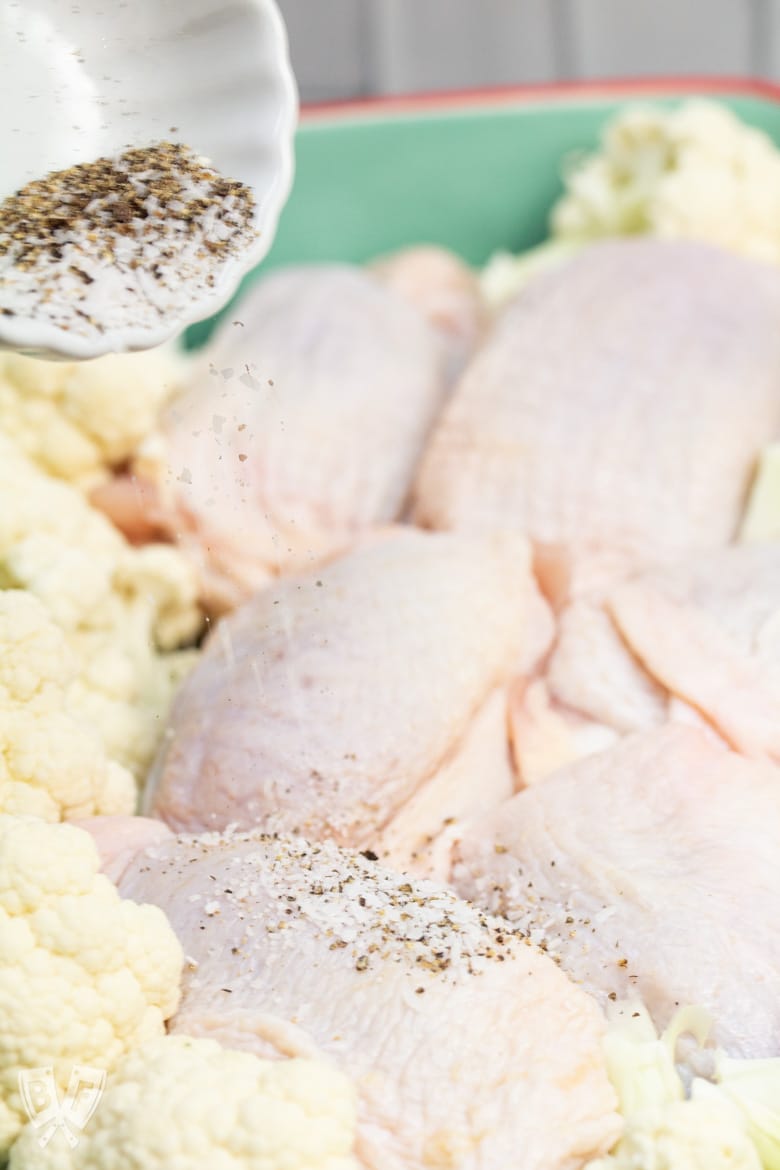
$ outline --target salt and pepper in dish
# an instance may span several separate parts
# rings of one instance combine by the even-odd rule
[[[273,0],[242,0],[225,8],[215,0],[136,0],[130,3],[92,0],[66,7],[53,0],[6,0],[0,31],[0,98],[4,98],[6,145],[0,156],[0,283],[0,346],[43,356],[83,359],[158,345],[226,304],[244,276],[268,252],[292,179],[292,144],[298,104],[283,23]]]

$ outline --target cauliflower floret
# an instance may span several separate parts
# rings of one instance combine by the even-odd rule
[[[185,359],[170,345],[140,353],[103,356],[92,361],[69,363],[51,362],[11,353],[0,355],[0,429],[13,438],[17,446],[50,474],[86,487],[101,479],[108,469],[130,458],[141,444],[156,432],[159,413],[167,401],[181,388],[186,372]]]
[[[72,715],[67,690],[77,675],[77,664],[61,629],[54,624],[41,602],[24,590],[4,590],[0,592],[0,813],[30,814],[48,821],[133,812],[136,801],[136,787],[132,774],[107,756],[103,745],[92,730]]]
[[[34,1126],[28,1126],[12,1150],[9,1170],[350,1170],[358,1165],[351,1156],[355,1135],[355,1095],[352,1086],[339,1072],[322,1063],[305,1060],[265,1061],[247,1053],[222,1048],[214,1040],[170,1036],[137,1050],[122,1061],[108,1079],[104,1093],[75,1148],[71,1149],[59,1133],[42,1149]]]
[[[645,1008],[638,1004],[620,1004],[610,1011],[610,1025],[604,1038],[604,1052],[609,1076],[617,1093],[625,1125],[621,1139],[607,1157],[590,1162],[585,1170],[762,1170],[761,1158],[744,1117],[713,1084],[696,1078],[693,1086],[701,1085],[714,1096],[703,1090],[686,1098],[684,1085],[675,1062],[679,1038],[690,1033],[701,1046],[706,1039],[712,1023],[705,1013],[691,1008],[680,1011],[663,1035],[659,1037]]]
[[[43,473],[4,436],[0,437],[0,587],[27,590],[39,599],[62,632],[79,668],[68,689],[69,709],[94,727],[110,757],[142,777],[157,744],[174,688],[194,660],[192,652],[165,653],[195,638],[204,620],[197,602],[198,589],[195,572],[176,548],[153,544],[137,550],[72,486]]]
[[[757,543],[774,542],[780,540],[780,443],[774,443],[767,446],[761,454],[755,474],[748,502],[743,517],[739,537],[743,543]]]
[[[737,1118],[717,1103],[687,1100],[673,1103],[664,1108],[642,1112],[629,1117],[623,1137],[613,1153],[608,1157],[589,1164],[586,1170],[761,1170],[761,1162],[755,1147]]]
[[[26,1121],[18,1080],[21,1070],[50,1066],[60,1091],[67,1085],[74,1063],[110,1070],[131,1048],[164,1035],[164,1022],[178,1007],[183,955],[179,944],[161,909],[121,899],[114,885],[99,872],[98,850],[88,833],[71,825],[49,825],[33,818],[0,816],[0,1161]]]
[[[780,1058],[758,1059],[732,1059],[718,1052],[715,1065],[715,1084],[699,1079],[693,1081],[691,1093],[693,1099],[708,1102],[722,1111],[731,1109],[737,1112],[758,1153],[764,1170],[780,1170]]]
[[[672,110],[631,107],[615,119],[604,133],[601,151],[577,163],[566,177],[566,193],[552,211],[553,236],[577,242],[607,236],[646,233],[665,238],[689,238],[708,242],[761,261],[780,262],[780,153],[767,135],[740,122],[730,111],[712,102],[696,101]]]

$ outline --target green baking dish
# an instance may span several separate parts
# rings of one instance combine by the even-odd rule
[[[272,249],[260,268],[249,274],[242,287],[273,267],[296,262],[341,261],[360,262],[403,245],[426,241],[448,246],[473,264],[483,264],[496,249],[522,250],[544,239],[549,208],[560,191],[561,162],[567,155],[594,147],[605,122],[627,101],[641,101],[671,105],[696,96],[720,100],[748,123],[762,129],[780,144],[780,88],[764,83],[730,79],[687,79],[566,85],[380,100],[304,109],[296,142],[296,179]],[[209,335],[219,316],[190,328],[185,342],[195,348]]]

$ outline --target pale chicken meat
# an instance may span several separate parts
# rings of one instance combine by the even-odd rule
[[[465,821],[510,798],[517,788],[518,780],[512,755],[508,725],[510,696],[506,686],[499,686],[476,713],[459,747],[427,783],[423,784],[373,840],[372,845],[382,863],[396,869],[446,882],[450,872],[452,845]]]
[[[371,268],[381,281],[405,297],[418,308],[439,334],[444,345],[449,376],[454,377],[460,373],[482,339],[487,326],[487,314],[482,300],[477,274],[458,257],[444,248],[432,245],[417,245],[383,257],[373,263]]]
[[[608,599],[609,613],[626,646],[654,682],[673,701],[693,707],[732,747],[750,756],[770,758],[780,763],[780,545],[734,548],[644,576],[615,588]]]
[[[147,809],[180,831],[259,827],[383,851],[383,835],[395,863],[420,861],[420,849],[460,818],[506,796],[513,782],[507,756],[506,696],[500,690],[515,671],[530,670],[551,643],[553,617],[534,584],[527,543],[520,537],[485,538],[402,529],[311,573],[271,585],[219,624],[172,706],[171,721],[147,788]]]
[[[411,303],[367,272],[344,266],[290,268],[268,276],[246,294],[239,308],[227,317],[214,341],[198,356],[190,388],[172,404],[164,421],[164,452],[139,463],[137,475],[103,489],[98,498],[131,536],[165,531],[179,541],[201,567],[207,597],[215,608],[229,608],[274,575],[321,561],[353,543],[366,529],[391,523],[403,510],[420,453],[446,392],[443,347],[437,333]]]
[[[471,825],[456,847],[452,881],[458,892],[493,913],[503,915],[559,961],[564,971],[600,1000],[642,998],[659,1028],[667,1025],[679,1006],[699,1005],[714,1017],[714,1040],[734,1056],[780,1056],[780,941],[771,924],[780,899],[780,771],[772,764],[744,759],[691,727],[669,727],[628,737],[615,746],[562,769]]]
[[[438,885],[408,880],[331,844],[312,846],[298,838],[209,834],[203,837],[179,837],[142,848],[119,880],[122,896],[157,904],[165,911],[187,955],[181,1008],[170,1025],[172,1032],[208,1037],[268,1059],[320,1055],[354,1078],[359,1098],[358,1160],[368,1170],[579,1170],[586,1160],[607,1150],[619,1132],[614,1093],[607,1078],[601,1046],[603,1019],[592,999],[566,979],[549,958],[515,938],[506,923],[494,922]]]
[[[747,756],[780,760],[780,544],[757,546],[733,546],[713,553],[697,554],[635,576],[605,589],[600,596],[576,600],[559,615],[556,642],[542,676],[527,689],[515,688],[510,706],[510,723],[516,764],[526,783],[535,780],[555,766],[601,745],[605,739],[674,722],[696,723]]]
[[[140,816],[106,815],[79,820],[73,823],[90,833],[98,850],[102,871],[116,884],[139,853],[148,847],[172,839],[173,835],[170,829],[161,821]]]
[[[687,551],[725,545],[736,533],[757,455],[780,427],[780,275],[772,269],[696,243],[637,240],[598,243],[558,271],[537,278],[502,315],[488,340],[466,370],[430,441],[414,490],[414,517],[424,527],[482,532],[519,528],[544,550],[571,562],[573,592],[590,589],[631,569]]]
[[[574,709],[565,707],[552,696],[544,678],[531,678],[519,677],[510,687],[508,701],[509,731],[512,763],[518,779],[518,787],[524,787],[537,782],[564,764],[608,747],[620,739],[620,733],[614,728]]]

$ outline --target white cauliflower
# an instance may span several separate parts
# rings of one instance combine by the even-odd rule
[[[739,537],[742,542],[749,543],[774,542],[780,540],[780,443],[774,443],[767,446],[761,454],[748,501],[742,521]]]
[[[203,625],[195,573],[179,551],[168,545],[149,545],[137,550],[73,486],[45,474],[0,433],[0,588],[25,589],[36,596],[61,630],[78,664],[78,675],[68,689],[69,707],[97,730],[109,756],[141,777],[157,745],[174,688],[193,660],[191,653],[165,653],[193,639]]]
[[[780,1170],[780,1058],[766,1059],[731,1059],[719,1052],[715,1068],[715,1084],[700,1079],[694,1080],[692,1087],[692,1099],[710,1103],[720,1110],[734,1109],[739,1115],[760,1157],[764,1170]]]
[[[43,605],[25,590],[1,590],[0,595],[0,813],[30,814],[48,821],[133,812],[136,801],[136,787],[132,774],[107,756],[102,743],[91,728],[72,714],[67,693],[78,673],[78,665],[61,629],[52,621]]]
[[[664,238],[688,238],[708,242],[758,260],[780,263],[780,153],[767,135],[742,123],[725,108],[713,102],[694,101],[673,109],[630,107],[607,127],[600,151],[575,164],[565,178],[566,193],[553,210],[552,227],[554,237],[581,242],[607,236],[647,233]]]
[[[585,1170],[761,1170],[761,1162],[755,1147],[738,1119],[718,1103],[686,1100],[672,1103],[664,1108],[640,1112],[629,1118],[622,1138],[614,1152],[606,1158],[590,1163]]]
[[[183,957],[179,943],[161,910],[122,899],[113,884],[99,872],[98,850],[88,833],[69,825],[50,825],[33,818],[0,816],[0,1162],[26,1120],[18,1086],[21,1070],[50,1066],[60,1091],[67,1085],[74,1063],[111,1070],[130,1049],[164,1034],[164,1022],[177,1008]]]
[[[687,1096],[675,1062],[677,1043],[682,1034],[691,1033],[701,1045],[710,1030],[709,1017],[693,1008],[681,1011],[664,1034],[659,1037],[645,1008],[635,1004],[618,1005],[612,1012],[604,1046],[608,1074],[616,1090],[625,1124],[620,1140],[607,1157],[590,1162],[585,1170],[762,1170],[762,1162],[743,1116],[725,1100],[708,1100],[703,1094]]]
[[[0,428],[25,453],[50,474],[88,487],[103,477],[108,469],[129,459],[144,441],[155,434],[161,409],[182,386],[186,369],[185,359],[171,345],[139,353],[104,356],[87,362],[51,362],[11,353],[0,354]]]
[[[108,1078],[106,1089],[75,1148],[70,1148],[59,1133],[42,1149],[36,1129],[29,1125],[12,1149],[9,1170],[356,1170],[357,1164],[351,1155],[355,1136],[355,1093],[347,1078],[325,1064],[306,1060],[264,1061],[250,1054],[221,1048],[214,1040],[170,1036],[132,1052]]]

